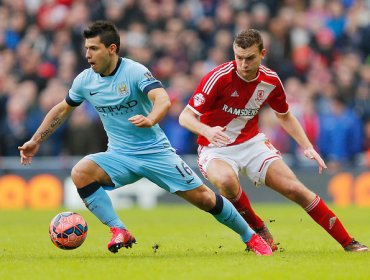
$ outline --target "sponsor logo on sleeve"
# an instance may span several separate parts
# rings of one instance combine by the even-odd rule
[[[151,81],[155,80],[155,79],[151,72],[147,71],[149,72],[147,72],[143,75],[147,78],[147,80]]]
[[[193,98],[194,102],[194,106],[197,107],[204,104],[205,103],[205,99],[202,93],[197,93]]]

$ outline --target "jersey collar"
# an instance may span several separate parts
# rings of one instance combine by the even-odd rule
[[[106,76],[102,74],[99,75],[102,77],[114,76],[116,72],[117,72],[120,65],[122,61],[122,58],[120,57],[119,56],[116,67],[115,68],[112,73]]]
[[[259,69],[257,74],[258,75],[254,78],[250,80],[247,80],[240,75],[237,70],[235,71],[238,76],[244,81],[249,83],[250,82],[256,81],[259,77],[260,73]]]

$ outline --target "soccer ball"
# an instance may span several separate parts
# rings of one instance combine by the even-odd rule
[[[49,228],[49,233],[52,243],[56,246],[61,249],[68,250],[76,249],[83,243],[87,236],[88,228],[87,224],[83,217],[77,213],[71,212],[61,212],[54,217],[51,222]]]

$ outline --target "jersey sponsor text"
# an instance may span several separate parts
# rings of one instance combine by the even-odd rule
[[[229,107],[228,105],[224,104],[222,109],[224,112],[238,116],[254,116],[258,114],[259,108],[239,108]]]

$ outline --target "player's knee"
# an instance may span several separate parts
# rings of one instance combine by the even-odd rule
[[[74,166],[71,171],[71,176],[72,180],[77,187],[86,185],[89,177],[85,169],[80,165],[78,164]]]
[[[211,190],[209,188],[209,190],[201,192],[201,194],[199,198],[197,203],[197,207],[205,211],[208,211],[214,207],[216,202],[215,195],[215,193]]]
[[[214,208],[215,204],[215,199],[209,195],[205,196],[204,196],[200,202],[199,206],[198,207],[203,210],[205,211],[209,211],[210,209]]]
[[[221,173],[215,176],[214,175],[214,180],[212,180],[213,182],[221,192],[226,193],[230,192],[230,191],[234,185],[238,186],[238,184],[233,175],[234,174],[224,173],[221,172]]]
[[[293,181],[288,184],[287,183],[284,189],[284,196],[295,202],[300,203],[300,201],[304,200],[305,193],[305,189],[307,189],[298,181]]]

